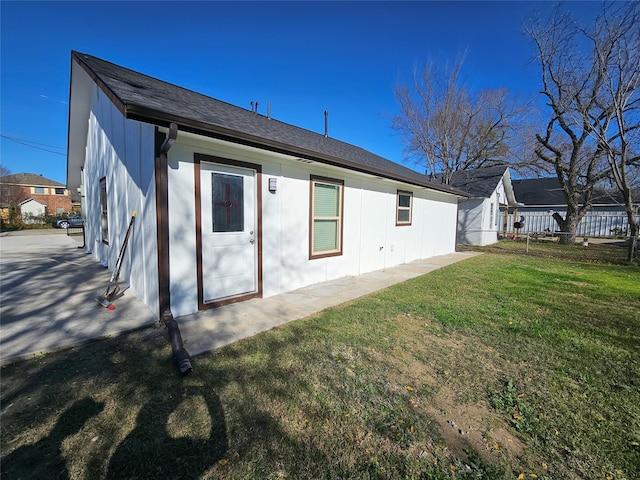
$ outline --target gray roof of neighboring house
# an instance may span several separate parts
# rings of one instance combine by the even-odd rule
[[[495,190],[508,167],[503,165],[469,170],[460,170],[453,173],[450,182],[451,186],[467,192],[475,197],[489,197]]]
[[[106,94],[126,118],[166,127],[175,122],[181,130],[292,155],[319,162],[396,180],[444,192],[466,197],[465,193],[448,186],[430,182],[426,176],[361,148],[299,127],[294,126],[151,77],[92,56],[73,51],[72,60],[79,64]]]
[[[65,188],[65,185],[38,174],[28,173],[19,173],[17,174],[12,174],[1,176],[2,183],[14,185],[33,186],[54,187]]]
[[[545,177],[547,178],[528,179],[512,180],[513,187],[517,196],[518,200],[529,206],[539,205],[540,206],[558,206],[567,204],[561,185],[557,177]],[[593,195],[592,204],[603,205],[620,205],[624,203],[619,191],[615,190],[594,189]],[[640,191],[634,191],[633,196],[636,201],[640,200]]]
[[[566,205],[566,201],[561,187],[557,177],[550,177],[546,178],[528,179],[513,180],[512,183],[517,196],[526,205]]]
[[[453,173],[450,182],[451,186],[469,193],[472,197],[489,198],[496,189],[502,180],[509,205],[519,205],[520,198],[515,194],[512,187],[512,182],[509,171],[509,167],[504,165],[490,167],[457,171]]]

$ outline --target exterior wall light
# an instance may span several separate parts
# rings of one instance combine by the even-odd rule
[[[269,178],[268,187],[268,188],[271,193],[275,193],[277,190],[277,178]]]

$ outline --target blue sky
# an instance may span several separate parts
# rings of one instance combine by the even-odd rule
[[[414,66],[430,60],[450,61],[467,49],[464,73],[473,88],[506,88],[523,98],[537,98],[539,73],[532,60],[532,45],[522,32],[521,23],[536,9],[549,12],[555,2],[459,2],[130,2],[0,2],[1,35],[0,110],[0,162],[13,173],[37,173],[65,184],[70,58],[71,49],[86,53],[250,110],[250,101],[258,101],[260,113],[266,114],[267,103],[271,104],[271,117],[320,133],[324,133],[324,109],[329,111],[329,136],[364,148],[393,161],[416,167],[404,162],[401,141],[391,129],[391,119],[398,111],[392,92],[397,82],[408,83]],[[567,8],[588,16],[600,6],[600,2],[569,2]]]

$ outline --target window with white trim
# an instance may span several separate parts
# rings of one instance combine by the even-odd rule
[[[101,234],[103,243],[108,244],[109,242],[108,219],[108,205],[107,196],[106,177],[100,178],[100,196],[101,218]]]
[[[494,221],[494,204],[493,201],[490,205],[490,213],[489,224],[492,229],[495,226]]]
[[[340,180],[311,176],[310,185],[310,258],[317,258],[342,254],[343,205],[344,182]]]
[[[406,226],[411,225],[412,221],[413,192],[397,190],[396,213],[396,226]]]

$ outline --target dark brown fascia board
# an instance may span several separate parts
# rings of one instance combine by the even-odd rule
[[[80,55],[74,51],[72,56],[83,68],[112,102],[124,117],[130,119],[167,127],[172,123],[176,123],[182,130],[197,134],[257,148],[269,150],[278,153],[296,156],[301,156],[320,163],[327,164],[381,177],[406,183],[454,195],[464,198],[470,198],[467,193],[445,186],[417,182],[413,179],[399,175],[392,175],[385,171],[372,168],[365,169],[360,165],[341,158],[324,155],[298,147],[270,140],[223,127],[202,122],[190,118],[167,114],[168,113],[132,104],[127,104],[118,97],[82,59]]]

